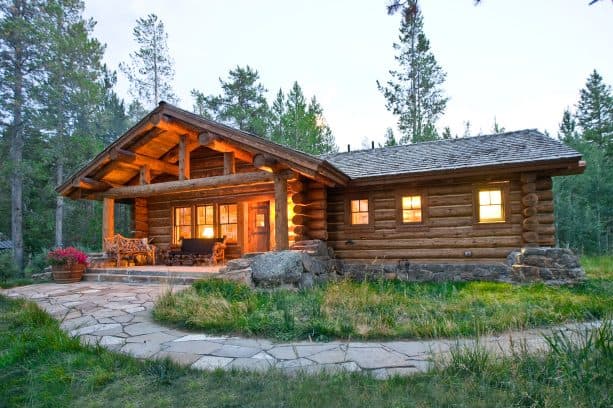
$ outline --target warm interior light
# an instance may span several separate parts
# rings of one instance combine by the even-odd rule
[[[202,236],[206,238],[210,238],[214,237],[214,228],[212,227],[206,227],[203,229]]]
[[[504,221],[504,214],[502,200],[502,191],[498,189],[494,190],[483,190],[479,191],[479,222],[499,222]]]

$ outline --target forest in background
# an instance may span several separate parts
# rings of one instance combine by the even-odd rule
[[[103,63],[105,48],[91,33],[96,22],[83,18],[84,2],[76,0],[29,1],[21,0],[0,0],[0,158],[0,234],[24,251],[13,259],[3,256],[3,265],[18,263],[35,272],[43,263],[47,248],[57,245],[74,245],[93,250],[100,248],[101,207],[99,202],[62,200],[55,192],[55,187],[119,136],[162,100],[176,102],[172,88],[174,69],[162,21],[152,14],[138,20],[132,34],[138,47],[118,69],[131,81],[130,100],[124,101],[115,91],[118,73]],[[584,155],[588,167],[584,174],[556,179],[554,184],[558,243],[591,254],[613,253],[613,97],[610,85],[594,70],[579,94],[577,104],[562,113],[558,137]],[[192,112],[310,153],[319,154],[336,150],[333,133],[325,120],[323,108],[315,96],[306,97],[297,81],[288,91],[278,90],[270,104],[256,69],[237,66],[220,80],[221,94],[215,95],[193,89]],[[388,109],[398,115],[401,134],[397,140],[391,129],[387,131],[385,145],[452,137],[448,128],[438,133],[435,122],[444,112],[447,99],[440,90],[446,76],[436,62],[424,33],[421,14],[417,12],[402,18],[399,42],[393,46],[398,52],[398,69],[390,71],[390,81],[377,85],[388,101]],[[118,231],[129,236],[129,210],[121,205],[116,212]],[[494,131],[502,129],[495,123]]]

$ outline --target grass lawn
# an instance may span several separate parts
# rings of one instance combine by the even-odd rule
[[[484,282],[452,283],[413,283],[385,281],[359,283],[343,281],[304,291],[257,292],[239,284],[214,280],[195,282],[191,288],[175,294],[167,294],[159,299],[154,310],[156,320],[188,328],[253,336],[259,336],[281,340],[310,339],[323,341],[334,338],[349,339],[431,338],[442,337],[470,336],[515,329],[543,326],[570,321],[600,319],[613,313],[613,256],[583,259],[588,275],[587,281],[573,286],[547,286],[543,284],[519,285]]]
[[[468,407],[515,406],[568,407],[610,407],[613,403],[610,391],[613,387],[613,332],[610,325],[606,325],[586,338],[582,345],[572,346],[561,337],[551,339],[556,351],[545,355],[533,356],[519,353],[513,357],[496,361],[482,351],[459,351],[455,353],[449,367],[410,377],[379,381],[365,375],[345,374],[288,377],[274,370],[265,373],[231,372],[201,372],[179,367],[167,361],[142,361],[107,351],[101,347],[84,346],[61,331],[56,321],[32,303],[0,297],[0,407],[26,406],[31,407],[153,407],[183,406],[198,407],[363,407],[447,406]]]

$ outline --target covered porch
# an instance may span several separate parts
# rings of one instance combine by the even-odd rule
[[[150,261],[163,269],[165,257],[170,252],[180,250],[186,240],[226,239],[224,260],[240,257],[247,253],[288,249],[292,242],[309,239],[327,239],[326,188],[346,184],[347,177],[323,160],[276,144],[256,136],[212,122],[162,102],[159,107],[107,148],[91,162],[58,188],[58,193],[74,199],[94,199],[103,201],[102,222],[102,242],[115,236],[115,208],[118,203],[131,205],[132,227],[131,238],[144,240],[155,247],[156,256]]]

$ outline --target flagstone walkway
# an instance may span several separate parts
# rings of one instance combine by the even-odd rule
[[[390,341],[382,342],[355,342],[351,341],[274,343],[265,339],[246,338],[200,334],[165,327],[153,321],[151,311],[156,298],[168,290],[178,291],[186,287],[149,284],[145,285],[134,285],[119,283],[80,282],[64,285],[49,283],[26,286],[0,291],[5,296],[26,298],[33,301],[61,322],[61,327],[71,335],[80,337],[83,342],[91,344],[98,343],[104,347],[140,358],[169,358],[181,364],[207,370],[219,368],[228,369],[265,370],[275,367],[289,373],[300,371],[315,373],[322,371],[364,371],[382,379],[394,375],[406,375],[427,370],[431,364],[432,358],[444,358],[454,346],[474,346],[475,340]],[[517,332],[481,338],[479,344],[495,353],[508,353],[514,345],[523,344],[534,352],[547,347],[541,335],[554,329]],[[577,331],[597,325],[597,323],[566,324],[555,329]]]

